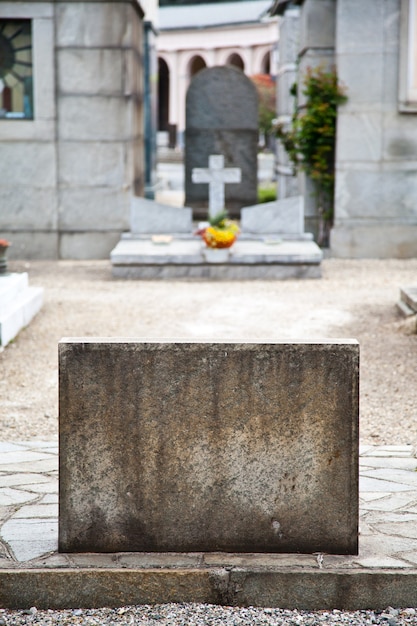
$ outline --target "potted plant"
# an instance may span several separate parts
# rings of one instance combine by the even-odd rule
[[[8,274],[7,273],[7,260],[6,256],[8,248],[11,245],[9,241],[5,239],[0,239],[0,275]]]
[[[196,232],[197,235],[201,236],[205,245],[203,251],[205,258],[208,262],[224,262],[228,259],[231,247],[234,243],[239,233],[239,228],[236,222],[228,218],[227,210],[221,212],[210,218],[208,224],[200,228]]]

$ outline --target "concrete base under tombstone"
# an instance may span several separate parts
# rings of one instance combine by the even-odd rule
[[[0,276],[0,345],[4,347],[19,333],[21,329],[28,325],[32,319],[39,311],[43,302],[43,288],[39,287],[29,287],[27,273],[12,273]]]
[[[174,236],[170,243],[164,245],[152,243],[152,239],[139,239],[125,236],[111,253],[112,271],[114,277],[129,279],[200,278],[229,279],[279,279],[302,278],[321,278],[322,252],[316,243],[310,240],[280,240],[272,237],[261,240],[239,239],[230,250],[230,256],[226,263],[207,262],[204,256],[204,247],[199,238],[188,239]]]

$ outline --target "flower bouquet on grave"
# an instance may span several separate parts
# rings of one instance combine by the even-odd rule
[[[229,257],[229,250],[236,240],[239,233],[239,228],[236,222],[228,218],[226,210],[221,212],[210,218],[208,224],[197,230],[195,234],[201,236],[205,244],[205,248],[204,252],[207,261],[214,262],[224,262]]]
[[[7,261],[6,254],[8,249],[11,244],[8,240],[4,239],[0,239],[0,275],[8,273],[7,272]]]

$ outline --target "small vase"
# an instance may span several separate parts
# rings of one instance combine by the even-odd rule
[[[217,248],[205,247],[203,251],[204,259],[205,257],[206,262],[211,263],[224,263],[228,262],[230,254],[230,248]]]
[[[8,246],[0,246],[0,276],[8,274],[7,267],[7,254]]]

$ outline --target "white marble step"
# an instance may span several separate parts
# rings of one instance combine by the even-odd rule
[[[10,303],[16,298],[18,294],[26,290],[29,284],[28,275],[25,271],[25,273],[12,273],[5,275],[0,275],[0,315],[8,308]]]
[[[3,348],[19,333],[21,329],[26,327],[41,308],[43,303],[43,287],[29,287],[27,274],[11,274],[5,278],[3,275],[0,279],[0,344]]]

